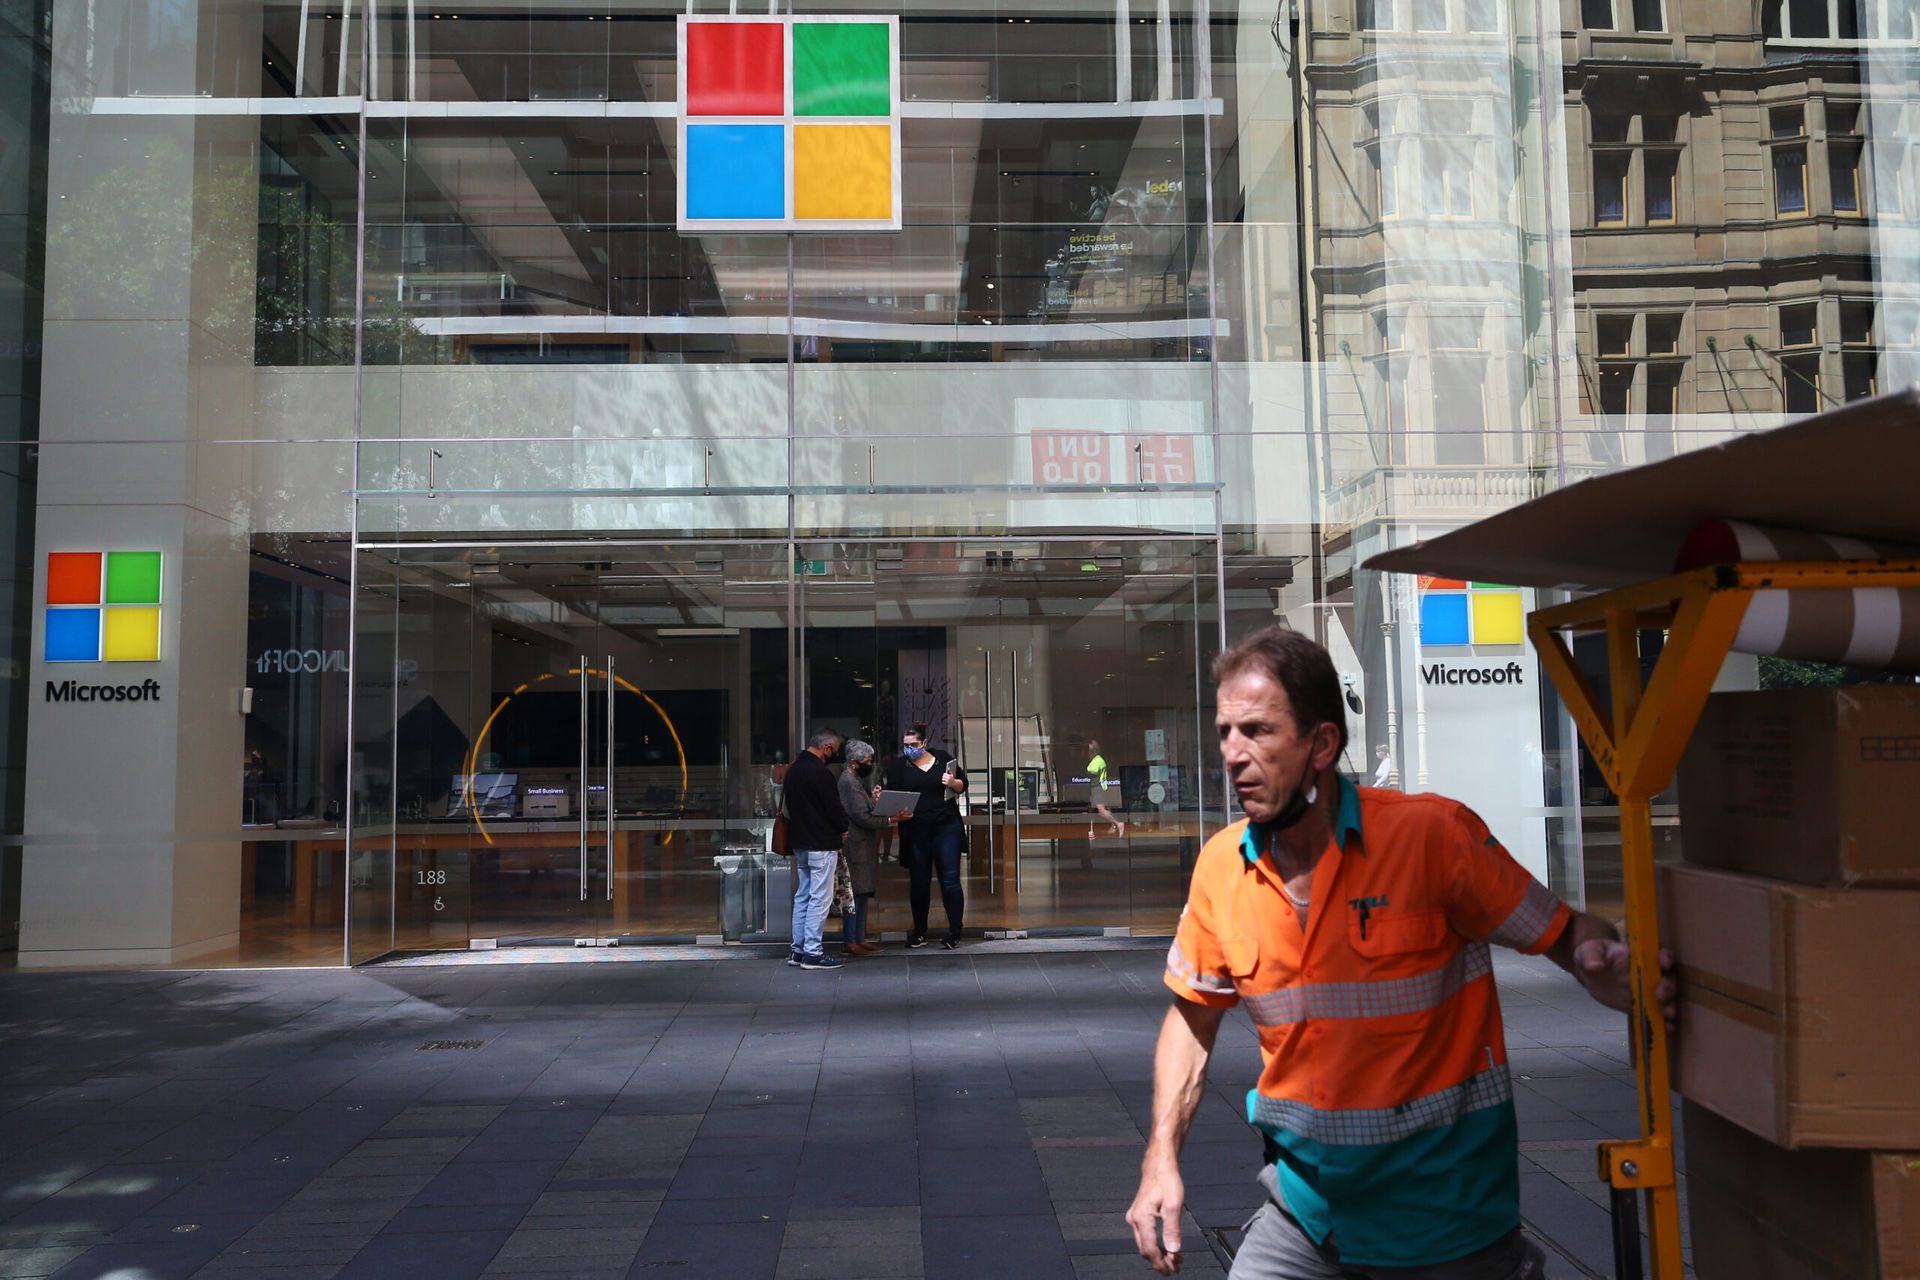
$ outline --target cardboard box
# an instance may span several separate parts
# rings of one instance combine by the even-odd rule
[[[1920,891],[1819,889],[1671,863],[1659,869],[1664,944],[1674,951],[1681,983],[1679,1029],[1673,1046],[1676,1090],[1780,1146],[1920,1150],[1920,958]]]
[[[1682,1122],[1694,1268],[1701,1280],[1913,1280],[1920,1275],[1920,1153],[1878,1153],[1832,1150],[1789,1151],[1762,1140],[1695,1103],[1683,1107]]]
[[[1843,688],[1724,693],[1711,696],[1680,768],[1681,841],[1687,862],[1817,886],[1920,886],[1920,685],[1880,685]]]

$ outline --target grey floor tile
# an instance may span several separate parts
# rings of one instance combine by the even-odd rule
[[[640,1248],[628,1274],[638,1280],[669,1275],[676,1280],[774,1280],[780,1254],[784,1225],[772,1222],[746,1222],[730,1224],[722,1231],[710,1225],[675,1225],[657,1220]]]

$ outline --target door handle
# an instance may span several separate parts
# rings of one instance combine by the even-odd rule
[[[579,746],[578,769],[580,812],[578,821],[579,845],[580,901],[585,902],[587,898],[589,801],[589,719],[588,715],[589,659],[583,653],[579,658]]]
[[[610,653],[606,658],[607,701],[606,706],[606,780],[607,866],[606,901],[613,900],[614,860],[616,817],[614,780],[616,687],[614,658]]]

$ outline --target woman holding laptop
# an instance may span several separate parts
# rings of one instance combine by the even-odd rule
[[[910,875],[910,902],[914,923],[906,945],[915,949],[927,944],[931,881],[937,869],[949,929],[941,945],[948,950],[957,949],[963,925],[964,897],[959,867],[966,834],[956,798],[967,790],[966,774],[949,753],[926,744],[926,725],[920,721],[902,736],[902,754],[891,763],[886,776],[886,790],[917,793],[913,816],[900,827],[902,856]]]

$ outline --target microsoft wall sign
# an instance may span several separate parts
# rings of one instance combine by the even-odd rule
[[[49,664],[138,664],[160,662],[163,565],[162,552],[139,550],[51,552],[46,559],[42,657]],[[45,697],[48,702],[159,701],[160,685],[149,678],[138,683],[88,685],[69,679],[46,682]]]
[[[901,229],[901,163],[898,20],[895,16],[680,17],[677,21],[678,91],[677,217],[681,232],[887,231]]]

